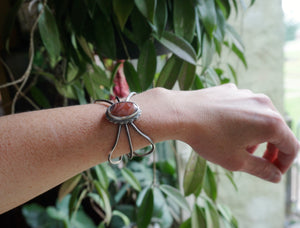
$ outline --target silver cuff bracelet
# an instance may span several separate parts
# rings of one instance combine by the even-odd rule
[[[118,129],[116,139],[111,151],[108,156],[109,163],[114,164],[118,164],[122,161],[123,155],[119,157],[117,161],[112,160],[112,156],[117,144],[118,143],[122,126],[124,125],[125,127],[130,149],[130,153],[127,154],[128,158],[131,159],[135,156],[139,157],[143,157],[150,154],[155,150],[155,146],[151,138],[141,131],[133,122],[138,119],[141,114],[141,110],[136,103],[130,101],[131,97],[137,93],[133,92],[128,95],[125,101],[121,101],[117,96],[116,98],[117,102],[113,103],[112,101],[106,100],[97,100],[93,103],[105,102],[110,104],[106,111],[106,118],[111,122],[118,125]],[[139,154],[134,151],[128,125],[132,125],[133,129],[150,142],[151,146],[150,150],[143,154]]]

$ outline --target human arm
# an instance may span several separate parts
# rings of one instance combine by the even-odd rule
[[[189,144],[202,156],[230,170],[238,170],[247,172],[273,182],[279,181],[281,176],[291,164],[299,148],[299,144],[268,98],[246,91],[240,90],[230,85],[196,91],[172,91],[161,89],[153,89],[135,96],[131,99],[138,104],[142,111],[141,117],[135,121],[136,125],[156,142],[171,139],[176,139],[184,141]],[[86,105],[32,112],[9,116],[0,118],[0,199],[0,213],[10,209],[57,185],[72,176],[99,163],[106,161],[114,141],[117,127],[105,119],[106,106],[99,104]],[[258,158],[247,152],[247,148],[263,142],[269,142],[275,144],[281,151],[276,162],[270,162],[266,159]],[[116,157],[129,151],[128,141],[123,129],[115,154]],[[131,132],[134,150],[147,145],[147,141],[133,131]]]

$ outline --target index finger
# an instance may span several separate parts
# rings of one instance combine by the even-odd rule
[[[292,164],[298,153],[300,146],[299,142],[293,133],[287,125],[283,122],[282,123],[277,125],[275,129],[273,137],[268,141],[273,144],[279,150],[277,156],[272,163],[278,167],[281,171],[283,173],[285,173]]]

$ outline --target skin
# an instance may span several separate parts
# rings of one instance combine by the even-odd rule
[[[269,98],[261,94],[254,94],[250,91],[237,89],[234,85],[230,84],[197,91],[171,91],[159,88],[153,89],[135,96],[131,100],[137,103],[142,111],[142,116],[134,123],[155,142],[173,139],[184,141],[190,145],[203,157],[232,171],[243,171],[271,182],[278,182],[291,165],[300,147],[299,143],[271,102]],[[89,104],[89,105],[66,107],[25,113],[1,117],[0,122],[0,213],[7,211],[46,191],[78,173],[107,160],[108,155],[114,142],[117,126],[107,121],[105,117],[106,106],[102,104]],[[114,156],[116,157],[129,152],[128,142],[123,128]],[[131,129],[131,134],[134,150],[145,146],[149,143]],[[264,142],[268,142],[266,151],[263,157],[253,155],[257,145]]]

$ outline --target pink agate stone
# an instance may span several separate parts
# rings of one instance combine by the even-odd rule
[[[118,102],[120,103],[115,103],[110,110],[111,114],[114,116],[118,117],[122,117],[129,116],[135,113],[138,109],[138,108],[134,103],[130,102]]]
[[[137,105],[133,102],[125,101],[127,102],[120,102],[112,104],[107,110],[106,113],[106,115],[109,121],[110,121],[117,124],[124,124],[131,123],[139,117],[141,113],[141,111]]]

